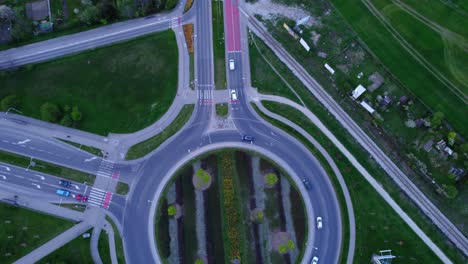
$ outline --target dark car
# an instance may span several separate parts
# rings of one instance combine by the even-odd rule
[[[59,185],[63,186],[64,187],[69,187],[71,186],[71,182],[66,180],[59,180]]]
[[[248,141],[252,142],[254,139],[254,137],[252,136],[246,135],[244,135],[240,138],[244,141]]]
[[[311,183],[307,179],[303,178],[302,181],[304,185],[307,190],[310,190],[312,186],[311,187]]]

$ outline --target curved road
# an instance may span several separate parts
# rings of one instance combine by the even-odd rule
[[[307,192],[313,211],[309,215],[309,229],[311,234],[304,259],[308,260],[316,254],[323,263],[338,263],[341,245],[341,219],[339,205],[333,188],[327,176],[315,158],[300,144],[292,137],[262,121],[252,110],[244,93],[241,50],[232,50],[228,48],[227,58],[235,60],[236,71],[229,71],[228,78],[228,85],[230,89],[236,90],[239,101],[230,105],[231,115],[238,130],[216,131],[210,131],[210,122],[213,111],[212,105],[207,103],[202,99],[196,107],[194,115],[186,127],[166,142],[146,159],[137,177],[133,183],[131,192],[127,200],[123,223],[123,234],[125,242],[125,252],[128,263],[161,263],[154,246],[153,215],[156,206],[155,193],[157,197],[174,168],[174,162],[192,158],[195,154],[218,145],[254,149],[258,152],[267,154],[272,157],[279,157],[290,169],[289,174],[309,179],[313,186],[311,191]],[[195,31],[197,36],[195,45],[197,89],[201,98],[206,98],[214,84],[213,77],[213,69],[211,19],[211,12],[210,1],[196,1],[195,8],[197,12]],[[315,232],[314,216],[321,216],[324,220],[324,229]],[[254,146],[240,141],[241,133],[255,136]],[[234,42],[233,49],[241,46],[234,43],[240,39],[229,39],[239,35],[233,34],[226,34],[226,43]],[[239,30],[239,21],[226,25],[234,31]],[[304,189],[299,181],[300,188]]]

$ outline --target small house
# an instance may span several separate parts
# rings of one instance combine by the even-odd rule
[[[353,99],[356,99],[360,97],[366,90],[365,86],[364,88],[360,83],[352,92],[352,95]]]

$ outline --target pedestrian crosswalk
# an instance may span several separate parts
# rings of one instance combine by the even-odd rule
[[[114,167],[114,163],[110,161],[106,160],[102,160],[97,173],[97,176],[106,177],[113,177],[113,176],[114,170],[113,172]]]
[[[213,90],[211,89],[212,85],[204,85],[207,87],[205,87],[202,85],[197,85],[199,86],[197,90],[197,96],[199,104],[212,104],[213,102]]]
[[[92,187],[88,196],[88,204],[98,207],[102,207],[108,209],[112,199],[113,193],[94,187]],[[116,181],[120,176],[120,172],[114,168],[114,163],[110,161],[106,160],[102,160],[97,172],[97,177],[104,177],[111,178]]]
[[[171,28],[175,28],[179,26],[180,24],[180,17],[174,17],[176,18],[172,18],[170,24],[171,22],[170,26]]]

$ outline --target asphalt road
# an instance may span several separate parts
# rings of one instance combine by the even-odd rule
[[[235,1],[229,8],[226,23],[227,33],[227,58],[235,61],[236,69],[228,72],[228,88],[236,90],[239,101],[231,104],[231,112],[237,130],[221,131],[214,132],[208,129],[213,112],[212,93],[214,81],[211,15],[211,1],[195,1],[193,9],[179,20],[178,17],[166,14],[116,24],[90,31],[30,45],[0,53],[0,68],[13,67],[23,64],[41,61],[149,33],[166,29],[179,23],[195,15],[195,68],[196,84],[199,102],[188,126],[162,145],[152,156],[146,158],[133,182],[131,194],[127,198],[115,195],[109,209],[122,223],[127,263],[157,263],[152,230],[153,221],[151,212],[157,204],[154,197],[166,175],[173,167],[175,162],[191,156],[192,152],[214,144],[221,143],[239,147],[255,147],[256,151],[271,153],[278,157],[299,177],[309,179],[313,186],[306,203],[313,208],[309,219],[310,231],[309,243],[305,257],[306,261],[316,254],[325,263],[337,263],[341,241],[341,218],[336,197],[330,182],[313,156],[293,138],[261,120],[250,107],[244,94],[243,64],[241,47],[240,43],[239,14]],[[52,139],[47,135],[32,131],[23,132],[28,125],[17,123],[0,127],[0,148],[9,151],[92,173],[99,174],[102,159]],[[325,229],[315,232],[314,216],[321,216],[324,220]],[[120,164],[122,174],[135,174],[130,163]],[[253,145],[239,140],[242,134],[253,135],[255,139]],[[24,179],[16,184],[33,186],[26,177],[33,177],[28,173]]]
[[[162,31],[184,22],[192,17],[194,13],[189,12],[182,16],[182,12],[186,1],[182,0],[178,4],[171,12],[125,21],[74,34],[51,39],[46,41],[39,42],[10,49],[4,51],[0,51],[0,69],[14,68],[23,65],[44,61],[90,49],[91,49],[130,39],[151,33]]]
[[[204,100],[208,97],[203,96],[213,82],[212,73],[212,42],[210,36],[210,1],[196,1],[197,15],[195,29],[197,37],[195,42],[196,62],[196,78],[202,99],[196,108],[194,116],[190,121],[190,125],[162,145],[157,152],[147,159],[133,185],[132,193],[128,198],[124,217],[123,226],[125,241],[125,250],[128,263],[159,263],[160,259],[154,259],[155,252],[152,228],[153,222],[151,212],[156,205],[155,194],[164,181],[164,177],[174,167],[174,162],[188,157],[192,152],[217,143],[222,143],[240,147],[252,147],[249,143],[241,142],[241,134],[247,134],[255,137],[254,145],[275,154],[294,170],[295,174],[302,178],[307,178],[313,185],[308,197],[313,209],[310,225],[311,242],[313,246],[309,245],[305,260],[309,259],[313,256],[318,256],[322,263],[337,263],[339,257],[341,245],[341,217],[336,196],[328,177],[324,173],[316,159],[301,145],[296,140],[279,130],[270,126],[256,116],[244,96],[244,86],[242,72],[242,63],[239,39],[231,39],[227,33],[226,43],[230,43],[228,49],[227,57],[235,60],[236,70],[228,72],[228,88],[236,90],[239,101],[231,105],[231,110],[237,130],[210,132],[208,127],[212,112],[212,105]],[[324,220],[325,228],[315,233],[314,216],[321,216]],[[232,32],[238,31],[239,23],[230,23],[226,26],[232,27]],[[225,17],[236,17],[235,13]],[[241,35],[233,33],[233,38]],[[235,8],[229,11],[235,12]]]
[[[57,177],[35,171],[11,165],[10,164],[0,163],[0,181],[2,184],[6,183],[13,184],[29,188],[33,191],[40,191],[44,193],[51,194],[56,194],[57,189],[62,189],[70,191],[70,196],[66,197],[59,197],[65,202],[76,202],[75,197],[76,194],[88,195],[90,186],[80,183],[74,182],[67,188],[60,185],[59,186],[59,182],[62,178]]]

